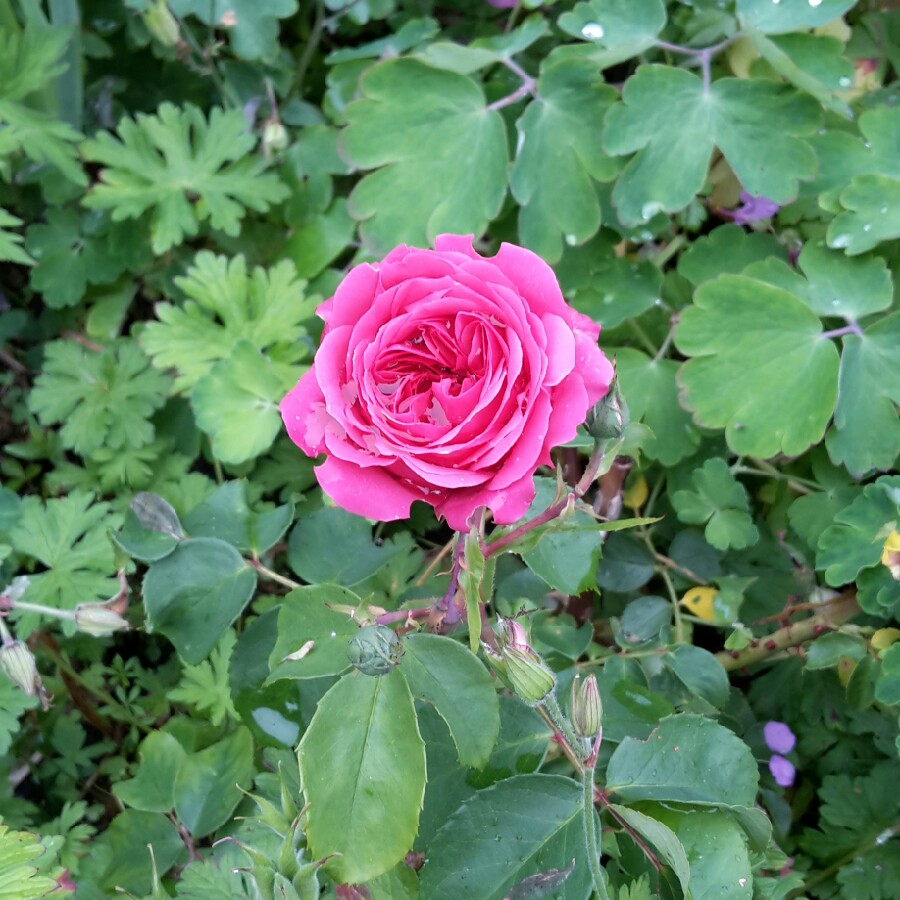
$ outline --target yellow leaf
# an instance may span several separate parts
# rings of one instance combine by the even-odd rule
[[[884,543],[881,559],[881,564],[888,568],[892,576],[896,580],[900,580],[900,534],[896,531],[891,531]]]
[[[849,657],[841,657],[838,662],[837,673],[842,686],[846,687],[850,679],[857,664],[857,661]]]
[[[623,504],[633,510],[639,509],[646,502],[648,495],[648,488],[647,483],[642,475],[638,475],[632,479],[623,493]]]
[[[691,613],[705,621],[714,622],[717,618],[714,608],[714,603],[718,593],[718,589],[713,587],[693,587],[686,592],[681,600],[681,604],[688,609]]]
[[[884,651],[900,639],[900,629],[892,627],[886,627],[876,630],[873,634],[870,641],[872,648],[879,652]]]

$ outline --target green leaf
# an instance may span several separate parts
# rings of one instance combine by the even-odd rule
[[[424,896],[480,900],[503,900],[513,886],[526,877],[551,869],[566,869],[575,858],[576,865],[572,874],[555,893],[558,898],[583,900],[590,892],[591,878],[584,856],[581,787],[572,779],[554,775],[518,775],[504,780],[466,800],[437,834],[428,850],[427,861],[420,874],[420,886]]]
[[[685,900],[692,900],[689,863],[684,848],[676,835],[670,828],[651,816],[624,806],[611,804],[609,808],[614,811],[618,819],[623,820],[654,847],[679,880]]]
[[[195,839],[203,838],[228,821],[242,796],[240,788],[249,788],[255,769],[253,763],[253,742],[249,731],[240,725],[233,733],[203,750],[188,755],[182,763],[174,782],[175,811],[179,819]]]
[[[122,118],[118,128],[118,138],[103,130],[82,144],[82,154],[89,160],[103,165],[99,180],[85,197],[84,204],[90,208],[111,210],[114,222],[139,217],[149,211],[153,251],[159,255],[199,232],[199,223],[209,220],[212,227],[236,237],[247,208],[263,213],[287,196],[287,190],[272,173],[264,173],[264,159],[250,154],[257,140],[248,130],[241,111],[213,108],[208,119],[192,104],[181,109],[170,103],[163,103],[155,115],[138,113],[135,118]]]
[[[389,540],[379,547],[373,541],[371,526],[363,519],[336,507],[323,507],[310,515],[302,517],[290,534],[288,546],[288,563],[298,576],[311,584],[326,582],[351,586],[373,575],[403,550],[403,545]]]
[[[152,442],[156,432],[149,417],[164,404],[171,383],[168,376],[151,368],[149,360],[134,342],[120,341],[99,352],[87,349],[75,341],[55,341],[46,345],[43,368],[28,398],[29,407],[44,425],[62,424],[59,434],[64,445],[83,456],[89,456],[102,447],[117,450],[124,448],[140,448]]]
[[[278,621],[277,639],[269,657],[270,681],[286,678],[312,678],[340,673],[349,667],[348,646],[349,639],[358,632],[358,625],[345,613],[329,608],[330,604],[346,605],[356,608],[361,601],[354,593],[337,586],[315,584],[294,589],[281,600]],[[294,659],[286,659],[301,650],[310,640],[313,644],[304,655]]]
[[[11,747],[13,739],[18,732],[20,726],[19,721],[22,714],[27,710],[36,707],[39,702],[37,697],[27,695],[5,675],[0,680],[0,755],[6,755]]]
[[[47,849],[41,842],[39,836],[33,833],[9,830],[6,825],[0,824],[0,897],[10,900],[38,900],[56,891],[58,887],[56,880],[40,874],[32,862],[47,853]]]
[[[383,677],[368,677],[355,672],[342,678],[322,699],[298,749],[305,796],[310,805],[306,835],[310,852],[315,859],[334,853],[343,854],[330,860],[325,869],[338,881],[356,883],[366,881],[390,870],[412,848],[425,789],[425,748],[417,727],[414,703],[404,676],[396,670]]]
[[[770,0],[737,0],[737,13],[743,25],[771,34],[780,34],[808,29],[827,23],[841,16],[854,5],[854,0],[822,0],[816,3],[811,3],[806,0],[782,0],[778,3],[774,3]]]
[[[296,266],[299,274],[304,277],[312,278],[318,274],[346,249],[353,239],[355,231],[355,222],[349,215],[345,201],[339,198],[327,210],[307,224],[295,230],[286,241],[281,255],[291,260]]]
[[[115,817],[103,837],[104,843],[109,849],[109,862],[101,876],[101,886],[107,890],[107,896],[113,896],[117,886],[141,895],[150,891],[153,871],[151,859],[155,862],[155,870],[160,873],[166,873],[185,852],[183,843],[175,825],[164,814],[132,810],[126,810]]]
[[[177,900],[243,900],[247,900],[250,895],[245,887],[245,876],[239,871],[226,866],[224,861],[216,863],[211,860],[193,862],[181,871],[177,885]]]
[[[881,672],[875,685],[874,698],[877,702],[887,705],[900,705],[900,644],[895,643],[887,650],[882,658]]]
[[[739,274],[750,264],[774,257],[786,263],[788,258],[785,248],[773,235],[761,232],[747,232],[736,224],[726,224],[716,228],[706,235],[691,243],[678,260],[678,273],[696,285],[712,280],[723,274]]]
[[[185,750],[173,735],[163,731],[157,731],[149,733],[141,743],[139,749],[140,762],[134,777],[115,783],[112,789],[117,799],[127,806],[143,811],[164,813],[174,808],[174,782],[180,767],[186,756]]]
[[[426,634],[412,634],[403,641],[405,651],[399,668],[406,678],[413,696],[432,704],[448,726],[457,749],[460,764],[476,768],[485,767],[498,737],[500,728],[499,705],[493,681],[481,661],[463,646],[450,638]]]
[[[71,36],[70,29],[42,27],[31,23],[22,30],[6,29],[0,31],[0,159],[20,150],[33,162],[41,165],[48,164],[77,185],[86,185],[87,179],[78,160],[74,144],[81,137],[72,127],[31,106],[28,101],[48,88],[54,79],[64,71],[65,63],[61,60]]]
[[[825,438],[831,460],[842,464],[858,478],[873,469],[890,469],[900,452],[900,425],[896,407],[900,400],[900,315],[894,313],[866,328],[860,336],[844,335],[839,380],[838,404],[834,416],[834,426]]]
[[[645,742],[626,736],[612,754],[607,771],[607,790],[628,802],[643,800],[683,802],[701,806],[752,806],[755,801],[758,783],[758,767],[750,749],[730,730],[708,719],[694,715],[674,715],[662,720]]]
[[[210,435],[213,453],[223,463],[237,465],[253,459],[267,451],[283,426],[278,405],[287,390],[292,386],[294,379],[286,380],[279,376],[270,360],[247,341],[241,341],[233,349],[230,357],[214,364],[208,373],[197,381],[191,392],[191,403],[198,427]]]
[[[667,359],[653,360],[641,351],[630,348],[617,348],[606,351],[614,357],[622,391],[628,403],[632,420],[642,422],[651,429],[652,433],[641,446],[647,457],[671,467],[695,452],[700,442],[700,434],[693,424],[689,415],[679,404],[676,375],[680,363]]]
[[[665,665],[691,693],[705,700],[718,709],[723,709],[728,702],[730,689],[727,673],[713,654],[703,648],[688,644],[684,644],[676,647],[664,660]]]
[[[630,226],[649,221],[658,211],[675,212],[685,207],[702,188],[714,147],[718,147],[748,193],[784,203],[796,198],[799,180],[813,177],[816,157],[809,146],[798,138],[814,133],[819,123],[819,106],[811,99],[772,81],[725,78],[717,80],[707,89],[699,77],[682,69],[653,65],[640,67],[626,82],[621,102],[610,108],[605,121],[604,146],[611,155],[637,154],[626,166],[613,191],[613,200],[623,224]],[[765,117],[759,117],[759,109],[766,109]]]
[[[746,491],[731,472],[725,460],[720,458],[711,458],[691,474],[694,490],[674,491],[671,499],[680,520],[690,524],[706,524],[705,535],[708,542],[718,550],[741,549],[756,543],[759,534],[749,513],[750,507]]]
[[[293,264],[286,260],[267,270],[257,267],[248,275],[246,259],[241,255],[230,259],[202,250],[185,276],[174,281],[188,299],[180,306],[164,303],[156,304],[155,311],[159,321],[147,323],[140,337],[141,344],[159,369],[177,369],[175,390],[188,390],[220,360],[228,359],[241,341],[245,340],[277,364],[279,372],[297,373],[293,366],[309,354],[313,348],[303,341],[306,331],[301,323],[313,314],[315,301],[304,297],[305,281],[298,279]]]
[[[609,231],[603,230],[598,237],[582,247],[566,247],[563,258],[555,268],[563,292],[569,302],[578,310],[598,322],[605,328],[613,328],[653,307],[660,299],[662,277],[659,269],[647,261],[639,262],[616,256],[615,246],[621,239]]]
[[[236,642],[236,636],[233,630],[227,629],[223,634],[208,660],[204,660],[195,666],[184,666],[178,686],[167,693],[168,700],[192,707],[198,712],[204,714],[214,726],[218,727],[228,717],[237,722],[238,715],[232,702],[229,683],[229,665],[232,651]]]
[[[24,265],[34,265],[35,261],[22,247],[23,239],[21,235],[8,229],[17,227],[22,224],[22,220],[11,214],[0,206],[0,261],[6,261]]]
[[[858,661],[867,654],[867,644],[863,639],[855,635],[838,632],[822,634],[809,647],[806,654],[805,669],[814,670],[837,667],[843,657]]]
[[[399,244],[427,245],[441,232],[481,234],[500,209],[506,190],[507,146],[503,120],[498,112],[487,109],[481,89],[468,77],[430,67],[409,58],[382,62],[369,70],[361,82],[363,97],[347,107],[348,124],[341,137],[346,157],[359,169],[376,170],[363,177],[350,195],[350,213],[361,222],[360,233],[373,253],[381,254]]]
[[[255,571],[247,566],[236,549],[222,541],[210,538],[194,538],[183,540],[173,552],[150,567],[143,581],[143,597],[146,608],[149,628],[167,635],[188,665],[198,665],[216,645],[224,631],[234,622],[254,593],[257,579]]]
[[[682,312],[674,338],[680,351],[691,357],[678,375],[686,403],[694,412],[697,423],[710,427],[724,427],[728,445],[735,453],[765,457],[800,454],[822,438],[837,398],[838,353],[831,341],[821,339],[821,320],[794,294],[743,276],[725,276],[701,286],[695,294],[695,305]]]
[[[701,815],[691,812],[682,813],[661,808],[657,812],[658,819],[671,830],[684,848],[690,868],[690,885],[694,900],[710,900],[727,896],[730,900],[749,900],[754,896],[753,879],[745,838],[740,826],[724,812],[709,811]]]
[[[666,23],[666,10],[662,0],[589,0],[576,4],[572,11],[564,13],[559,17],[558,24],[563,31],[597,45],[592,57],[599,68],[603,69],[640,54],[652,45],[656,37]]]
[[[653,575],[655,562],[651,552],[641,543],[630,536],[613,534],[608,539],[603,548],[603,558],[597,574],[597,583],[601,588],[621,593],[626,593],[638,589],[648,582]]]
[[[849,255],[862,253],[885,241],[893,240],[900,236],[900,179],[877,175],[858,175],[840,195],[840,203],[846,210],[835,217],[828,229],[828,241],[830,246],[845,249]]]
[[[65,498],[51,499],[44,504],[34,495],[23,498],[19,521],[10,533],[9,540],[14,550],[40,562],[47,570],[29,576],[29,585],[25,599],[29,602],[70,610],[80,603],[100,601],[114,594],[118,584],[112,576],[115,566],[112,546],[107,536],[108,530],[118,526],[121,518],[112,514],[108,502],[95,502],[91,494],[75,491]],[[18,634],[20,638],[27,636],[40,620],[30,612],[18,619]]]
[[[518,224],[521,242],[553,263],[562,255],[563,239],[570,245],[584,242],[595,234],[600,227],[601,213],[593,181],[611,181],[618,171],[618,163],[603,153],[597,138],[596,125],[616,97],[615,92],[604,84],[597,68],[588,61],[572,59],[543,67],[537,86],[537,96],[516,123],[519,136],[515,162],[510,173],[510,189],[520,207]]]
[[[297,0],[268,0],[264,5],[251,0],[172,0],[169,4],[179,18],[191,14],[212,28],[221,28],[227,24],[226,32],[236,56],[251,60],[262,58],[274,60],[278,52],[279,19],[289,18],[297,12],[298,5]]]
[[[825,579],[828,584],[836,587],[852,582],[862,570],[879,565],[885,540],[892,530],[897,530],[900,519],[900,476],[885,476],[864,488],[862,494],[834,517],[834,523],[824,530],[819,540],[816,569],[824,569]]]

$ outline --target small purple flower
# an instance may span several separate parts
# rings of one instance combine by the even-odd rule
[[[722,214],[739,225],[747,225],[753,222],[772,217],[780,210],[781,206],[765,196],[753,197],[747,191],[742,191],[740,195],[742,206],[730,211],[723,211]]]
[[[767,745],[774,753],[783,754],[790,753],[794,748],[796,744],[796,737],[787,724],[776,721],[768,721],[764,727],[764,738]]]
[[[791,787],[794,783],[796,774],[796,770],[793,764],[784,757],[778,754],[774,754],[769,761],[769,769],[777,784],[783,788]]]
[[[512,9],[518,5],[519,0],[485,0],[489,5],[495,8],[502,9]]]

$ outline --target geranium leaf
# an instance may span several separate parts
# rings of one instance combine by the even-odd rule
[[[389,60],[373,67],[362,80],[363,98],[349,105],[342,143],[347,158],[360,169],[374,170],[362,178],[350,196],[350,213],[361,222],[360,233],[373,252],[384,252],[401,243],[425,246],[442,232],[481,234],[500,209],[506,190],[507,148],[505,129],[499,112],[487,110],[481,89],[468,77],[432,68],[412,59]]]
[[[306,832],[310,852],[315,859],[337,853],[325,867],[336,880],[354,883],[366,881],[387,871],[403,858],[414,842],[425,786],[425,746],[419,734],[413,698],[403,674],[395,670],[384,676],[372,677],[355,672],[344,677],[322,698],[298,749],[305,796],[310,805]]]
[[[699,77],[682,69],[654,65],[641,67],[626,83],[621,101],[607,112],[603,139],[607,152],[616,155],[636,153],[626,166],[613,191],[613,200],[623,224],[632,226],[650,220],[658,211],[675,212],[685,207],[703,186],[713,149],[718,146],[747,192],[782,203],[796,198],[800,180],[813,177],[816,158],[810,146],[798,138],[814,133],[819,122],[820,108],[812,99],[771,81],[722,78],[706,88]],[[765,118],[758,115],[759,108],[768,110]]]
[[[6,261],[24,265],[34,265],[35,261],[22,247],[23,241],[22,235],[7,229],[16,228],[22,224],[22,220],[12,215],[0,206],[0,261]]]
[[[695,296],[695,305],[682,312],[675,338],[679,350],[691,357],[678,374],[686,403],[702,426],[725,428],[728,444],[735,453],[767,457],[778,454],[797,455],[822,438],[837,399],[838,352],[831,341],[821,339],[822,328],[819,318],[797,297],[786,291],[743,276],[724,276],[700,287]],[[745,388],[750,372],[755,385],[751,392]]]
[[[510,185],[513,195],[520,204],[519,231],[522,243],[554,263],[562,254],[563,236],[568,244],[583,243],[599,230],[601,216],[600,205],[594,189],[594,181],[609,181],[615,176],[620,164],[603,153],[598,138],[598,123],[617,94],[604,84],[595,66],[586,60],[561,60],[543,69],[537,85],[538,95],[517,122],[519,137],[515,162],[510,173]]]

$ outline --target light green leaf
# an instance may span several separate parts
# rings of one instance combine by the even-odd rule
[[[141,896],[150,890],[152,882],[151,848],[156,871],[160,873],[166,873],[182,855],[187,856],[176,826],[164,814],[134,810],[125,810],[114,818],[103,836],[104,845],[109,851],[109,862],[102,874],[100,881],[108,896],[114,896],[118,886]]]
[[[860,636],[839,632],[821,634],[808,648],[806,654],[805,669],[810,670],[815,670],[838,667],[842,659],[847,658],[858,661],[867,655],[867,643]]]
[[[305,796],[310,805],[307,828],[308,847],[314,859],[334,853],[343,854],[331,859],[325,868],[337,881],[355,883],[366,881],[390,870],[412,848],[425,789],[425,746],[419,734],[412,696],[404,676],[396,670],[382,677],[368,677],[355,672],[342,678],[322,699],[298,749]]]
[[[626,166],[613,191],[613,200],[623,224],[630,226],[649,221],[658,211],[675,212],[688,205],[704,183],[714,147],[718,146],[746,191],[755,196],[765,196],[781,204],[796,198],[800,180],[814,176],[816,158],[810,146],[798,138],[814,133],[821,113],[815,101],[771,80],[722,78],[705,89],[701,78],[682,69],[656,65],[641,67],[625,84],[621,102],[611,107],[605,119],[604,144],[608,153],[619,155],[637,153]]]
[[[515,161],[510,173],[510,188],[519,205],[519,233],[522,243],[553,263],[562,255],[563,239],[570,245],[584,242],[595,234],[600,227],[601,213],[593,182],[611,180],[618,171],[618,163],[603,153],[598,138],[598,123],[616,97],[615,92],[604,84],[596,67],[588,61],[572,59],[543,67],[537,86],[538,94],[517,122],[519,137]]]
[[[238,722],[239,718],[232,702],[229,683],[229,665],[232,651],[236,642],[235,632],[231,629],[226,629],[208,660],[204,660],[195,666],[185,666],[178,685],[167,693],[168,700],[186,705],[205,715],[213,726],[219,727],[227,717]]]
[[[900,236],[900,179],[877,175],[858,175],[840,195],[840,202],[845,210],[834,218],[828,229],[828,242],[831,247],[846,249],[849,256],[862,253],[885,241],[893,240]]]
[[[120,802],[132,808],[149,812],[165,813],[174,808],[174,782],[179,769],[187,754],[183,747],[173,735],[163,731],[153,731],[141,743],[139,749],[140,762],[134,777],[113,784],[113,793]]]
[[[295,379],[283,379],[270,360],[248,341],[241,341],[233,349],[230,357],[214,364],[208,373],[196,382],[191,393],[191,403],[198,427],[211,436],[213,453],[223,464],[238,465],[254,459],[269,449],[282,427],[278,404]]]
[[[580,786],[572,779],[554,775],[518,775],[504,780],[466,800],[437,834],[429,848],[427,861],[419,876],[423,896],[479,900],[503,900],[512,887],[526,877],[551,869],[566,869],[575,858],[575,870],[554,894],[562,900],[584,900],[590,892],[591,878],[585,859]]]
[[[860,477],[872,469],[891,469],[900,451],[900,425],[896,407],[900,400],[900,315],[893,314],[866,328],[861,336],[844,335],[840,369],[838,402],[834,417],[834,426],[825,438],[831,460],[838,464],[843,463],[853,475]]]
[[[654,40],[666,23],[666,10],[662,0],[589,0],[577,3],[572,11],[561,14],[557,24],[563,31],[596,45],[596,49],[592,56],[600,70],[640,54],[653,44]]]
[[[36,261],[22,248],[23,236],[7,229],[16,228],[22,224],[22,220],[11,214],[0,206],[0,261],[6,261],[24,265],[34,265]]]
[[[678,879],[686,900],[692,900],[689,863],[684,848],[678,838],[670,828],[651,816],[624,806],[611,804],[609,809],[615,812],[618,819],[623,820],[655,848]]]
[[[855,0],[821,0],[812,4],[807,0],[779,0],[778,4],[769,0],[737,0],[737,12],[742,24],[770,34],[778,34],[809,29],[829,22],[841,16],[854,5]]]
[[[247,566],[234,546],[213,538],[193,538],[182,541],[173,552],[150,567],[143,581],[143,594],[149,628],[167,635],[188,665],[196,665],[206,658],[225,630],[234,622],[254,593],[257,579],[255,571]]]
[[[255,770],[253,763],[253,742],[249,731],[241,725],[236,730],[221,740],[202,750],[188,755],[182,763],[174,782],[175,813],[195,839],[205,837],[227,822],[242,796],[240,788],[246,789],[250,786]]]
[[[337,199],[330,208],[307,224],[295,230],[286,242],[281,255],[293,261],[300,276],[312,278],[318,274],[346,249],[353,239],[356,225],[347,210],[347,203],[342,199]]]
[[[363,98],[349,105],[342,140],[345,154],[358,169],[374,170],[361,179],[350,196],[350,213],[362,223],[359,231],[373,253],[380,254],[403,242],[424,247],[442,232],[481,234],[499,211],[506,191],[507,148],[505,128],[499,112],[487,110],[481,89],[468,77],[432,68],[410,58],[385,61],[369,70],[362,81]]]
[[[22,713],[37,706],[39,702],[38,697],[27,695],[5,675],[0,678],[0,755],[7,754],[14,738],[19,730],[19,721]]]
[[[312,678],[340,673],[349,667],[348,644],[350,637],[357,633],[359,626],[345,613],[329,608],[329,604],[347,605],[356,608],[361,601],[355,594],[339,586],[315,584],[294,589],[282,599],[278,616],[278,636],[269,658],[270,682],[284,678]],[[312,646],[299,658],[287,659],[290,655],[299,653],[311,640]]]
[[[460,764],[481,769],[488,761],[500,730],[499,704],[493,681],[481,661],[461,644],[449,638],[422,633],[410,635],[403,642],[405,651],[400,663],[400,670],[406,678],[413,696],[432,704],[448,726],[457,749]]]
[[[680,364],[668,359],[653,360],[641,351],[630,348],[607,349],[608,354],[615,359],[621,388],[627,401],[633,421],[643,422],[653,432],[643,443],[642,449],[649,458],[660,461],[663,465],[672,466],[694,453],[700,442],[700,434],[679,402],[675,376]]]
[[[770,457],[780,453],[796,456],[821,439],[837,399],[838,352],[831,341],[821,339],[822,328],[819,318],[791,293],[743,276],[724,276],[697,289],[694,305],[682,312],[674,339],[680,351],[691,357],[678,374],[686,405],[694,411],[697,423],[710,427],[724,428],[729,447],[738,454]]]
[[[258,266],[248,275],[246,259],[241,255],[230,259],[204,251],[197,255],[186,276],[174,280],[188,299],[181,305],[160,303],[154,308],[159,321],[147,323],[140,338],[141,343],[158,368],[178,370],[174,386],[179,392],[189,389],[219,361],[229,358],[239,341],[245,340],[276,363],[279,372],[297,372],[292,366],[310,354],[313,348],[304,341],[305,329],[301,323],[313,315],[316,299],[304,298],[305,281],[298,279],[293,264],[286,260],[267,270]]]
[[[47,848],[42,844],[38,835],[28,832],[10,831],[6,825],[0,824],[0,896],[6,900],[35,900],[46,897],[57,890],[58,885],[55,879],[38,874],[38,870],[31,862],[47,853]]]
[[[786,263],[788,258],[785,248],[773,235],[761,232],[747,232],[736,224],[726,224],[713,229],[710,233],[694,240],[680,257],[678,263],[678,272],[695,285],[712,280],[723,274],[739,274],[750,264],[774,257]]]
[[[701,806],[752,806],[755,801],[758,784],[758,766],[749,747],[730,730],[709,719],[694,715],[677,715],[664,718],[645,742],[626,736],[612,754],[607,771],[607,790],[630,802],[645,800],[683,802]]]
[[[247,208],[263,213],[287,196],[287,191],[274,174],[264,172],[265,164],[262,157],[250,155],[257,140],[248,130],[241,111],[213,108],[208,119],[197,107],[189,105],[181,109],[168,102],[161,105],[155,115],[138,113],[135,118],[122,118],[116,137],[104,130],[82,144],[82,154],[89,160],[103,165],[99,179],[83,201],[90,208],[111,209],[114,222],[139,217],[149,211],[153,251],[158,255],[198,233],[200,223],[209,220],[212,227],[236,237]]]
[[[741,549],[756,543],[759,535],[749,513],[750,507],[746,491],[731,473],[725,460],[720,458],[710,458],[691,475],[695,490],[675,491],[672,496],[672,502],[681,521],[691,524],[706,524],[705,535],[708,542],[718,550]]]

